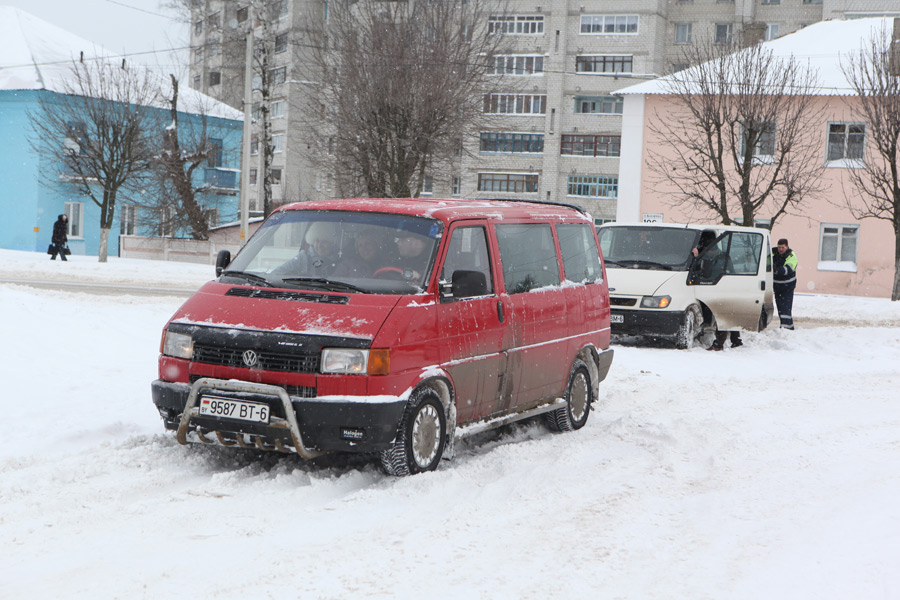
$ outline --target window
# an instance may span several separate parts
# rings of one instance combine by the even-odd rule
[[[203,30],[203,20],[197,20],[194,24],[194,33],[197,35],[201,34]]]
[[[609,97],[587,97],[575,96],[574,114],[622,114],[623,110],[623,98]]]
[[[761,4],[766,5],[777,5],[781,3],[781,0],[761,0]]]
[[[273,153],[282,153],[284,150],[284,136],[283,132],[278,134],[273,134],[272,139]]]
[[[530,290],[550,285],[558,285],[560,281],[559,265],[550,224],[507,224],[496,226],[496,233],[506,290],[510,294],[524,293]]]
[[[277,100],[270,103],[270,118],[273,119],[280,118],[284,118],[285,112],[286,100]]]
[[[220,41],[210,41],[207,45],[207,56],[210,58],[220,55]],[[201,53],[202,49],[198,49],[198,53]]]
[[[567,185],[567,196],[572,196],[592,198],[616,198],[617,194],[618,178],[607,176],[591,176],[569,175]]]
[[[602,157],[618,157],[620,154],[620,148],[621,136],[617,135],[562,135],[561,141],[560,152],[563,155]]]
[[[822,223],[820,227],[820,242],[818,270],[857,272],[857,252],[859,233],[859,225],[833,224]]]
[[[83,238],[83,224],[84,202],[66,202],[64,211],[67,217],[67,236],[73,238]]]
[[[453,176],[451,184],[451,193],[453,196],[457,196],[461,195],[461,177],[457,176]]]
[[[202,78],[200,75],[196,75],[194,76],[193,77],[193,86],[192,84],[193,89],[199,89],[202,84]]]
[[[579,283],[599,281],[602,277],[599,254],[593,230],[590,224],[558,224],[556,228],[563,260],[563,266],[566,280]]]
[[[777,38],[779,34],[779,24],[766,24],[765,40],[768,41]]]
[[[209,137],[208,142],[208,146],[207,167],[222,167],[223,140]]]
[[[221,82],[221,73],[218,71],[209,71],[208,74],[208,84],[211,86],[219,85]]]
[[[251,155],[258,155],[259,151],[259,139],[258,134],[252,134],[251,139],[250,147]]]
[[[581,73],[631,73],[633,65],[633,57],[629,55],[582,55],[576,57],[576,72]]]
[[[544,142],[544,134],[533,134],[506,132],[481,132],[480,137],[480,152],[486,152],[509,153],[539,153],[543,152]]]
[[[242,7],[237,9],[236,14],[236,22],[241,23],[246,22],[249,16],[249,11],[248,7]]]
[[[282,181],[282,169],[278,168],[272,168],[270,171],[270,180],[273,185],[281,185]]]
[[[692,41],[692,23],[677,23],[675,26],[675,44],[690,44]]]
[[[209,15],[207,19],[208,23],[210,29],[214,29],[220,27],[220,12],[217,11]]]
[[[204,210],[204,216],[208,226],[210,227],[214,227],[218,226],[219,222],[219,208],[212,208]]]
[[[441,273],[441,280],[452,283],[456,272],[463,271],[475,271],[484,275],[486,285],[480,290],[481,294],[473,294],[467,297],[478,295],[491,295],[494,291],[490,260],[486,232],[484,227],[473,226],[471,227],[457,227],[453,232],[447,247],[447,253]]]
[[[536,35],[543,34],[544,30],[544,16],[506,15],[508,16],[493,16],[489,17],[488,26],[488,34],[496,33],[507,35]]]
[[[256,185],[257,183],[258,174],[258,170],[255,168],[253,168],[249,170],[249,185]]]
[[[203,61],[204,51],[204,46],[199,46],[193,49],[194,55],[194,62],[199,63]]]
[[[802,3],[803,4],[822,4],[822,0],[803,0]]]
[[[720,24],[715,24],[715,36],[714,40],[716,44],[731,44],[733,37],[733,23]]]
[[[511,192],[515,193],[532,192],[538,192],[538,175],[534,174],[483,173],[478,173],[478,191],[497,192]]]
[[[136,229],[137,206],[130,204],[126,204],[121,207],[120,220],[120,235],[135,235]]]
[[[546,95],[506,94],[486,94],[484,97],[484,112],[492,114],[544,114],[546,111]]]
[[[684,70],[688,68],[690,65],[686,63],[673,63],[672,66],[672,73],[676,73]]]
[[[854,161],[860,165],[864,158],[865,134],[866,127],[864,123],[828,123],[828,140],[826,162],[832,163],[842,160],[841,166],[852,166]]]
[[[433,190],[434,184],[433,177],[429,175],[426,175],[423,182],[422,195],[433,195]]]
[[[288,12],[288,8],[286,0],[271,0],[270,5],[270,9],[271,13],[276,19],[280,19],[286,16]]]
[[[776,142],[776,123],[769,120],[769,122],[755,124],[751,126],[746,123],[742,125],[741,152],[742,157],[746,154],[746,146],[749,140],[753,145],[752,157],[756,160],[763,162],[770,162],[774,159]]]
[[[174,226],[173,222],[174,216],[174,210],[170,207],[163,207],[158,211],[159,221],[157,232],[158,236],[163,237],[172,237],[174,230]]]
[[[288,45],[288,33],[283,33],[275,36],[274,48],[274,52],[277,53],[286,52]]]
[[[287,68],[284,66],[270,69],[270,78],[273,85],[283,84],[286,80],[286,74]]]
[[[544,57],[541,55],[501,55],[495,57],[494,68],[491,74],[498,75],[530,76],[543,74],[543,65]]]
[[[581,17],[580,34],[605,35],[628,34],[638,34],[639,15],[584,15]]]

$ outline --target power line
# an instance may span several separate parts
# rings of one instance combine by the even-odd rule
[[[148,14],[172,20],[178,21],[182,21],[182,19],[178,17],[175,17],[154,12],[145,9],[120,2],[116,0],[105,0],[106,2],[128,8]]]

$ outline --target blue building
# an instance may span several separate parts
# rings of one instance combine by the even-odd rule
[[[40,100],[58,92],[60,80],[69,76],[73,59],[109,56],[102,49],[87,41],[16,8],[0,6],[0,165],[0,248],[46,252],[58,214],[69,215],[69,246],[73,254],[97,255],[100,241],[100,208],[88,197],[79,195],[72,186],[48,181],[48,177],[59,179],[61,167],[35,151],[31,116],[40,114]],[[242,112],[181,85],[179,107],[198,107],[195,113],[189,110],[179,112],[180,129],[201,123],[201,108],[206,120],[206,133],[215,150],[205,164],[195,174],[195,187],[207,184],[203,202],[208,203],[211,225],[237,220]],[[107,253],[114,257],[118,252],[119,235],[161,235],[181,237],[189,232],[176,231],[162,223],[153,226],[153,215],[142,215],[143,205],[120,197],[116,206],[117,227],[110,230]],[[168,82],[160,77],[161,98],[168,94]],[[152,109],[164,116],[169,112],[162,102]]]

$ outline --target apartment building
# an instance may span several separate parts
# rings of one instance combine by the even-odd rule
[[[508,0],[504,11],[488,17],[487,31],[508,37],[510,53],[495,60],[496,88],[488,84],[483,103],[489,125],[465,139],[457,162],[435,167],[426,179],[423,193],[441,197],[528,198],[576,204],[588,209],[598,222],[615,219],[619,182],[619,158],[622,135],[622,98],[611,93],[633,82],[652,79],[681,67],[684,47],[707,40],[725,44],[743,33],[759,39],[773,39],[820,20],[900,15],[897,0]],[[328,198],[337,194],[329,175],[311,166],[299,117],[291,113],[302,94],[315,93],[300,53],[290,50],[313,41],[313,33],[328,24],[328,0],[276,0],[275,48],[270,69],[275,83],[272,110],[275,173],[278,182],[274,190],[275,202]],[[192,86],[239,109],[242,105],[243,50],[222,52],[224,33],[247,19],[246,8],[240,1],[198,0],[193,11],[191,70]],[[257,164],[250,170],[251,208],[258,209]]]

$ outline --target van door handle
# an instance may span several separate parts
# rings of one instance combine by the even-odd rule
[[[761,281],[760,283],[760,287],[761,291],[765,291],[766,287],[766,283],[765,281]]]
[[[505,322],[504,321],[504,314],[502,301],[498,301],[497,304],[497,309],[499,321],[501,323]]]

